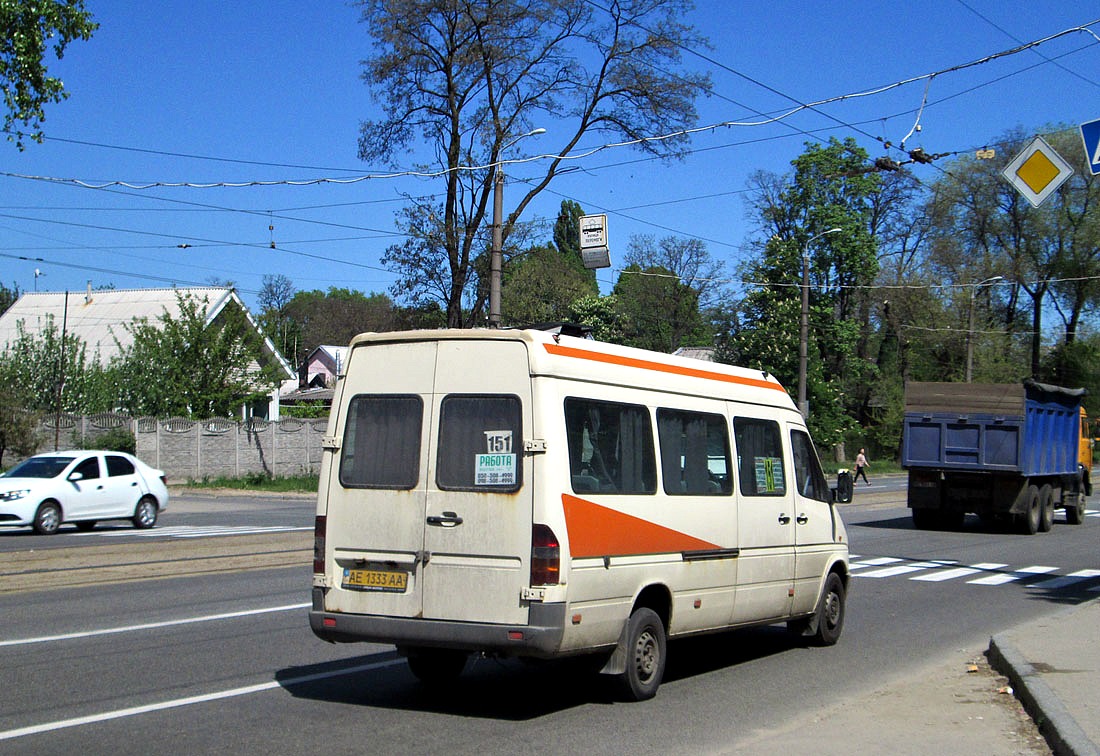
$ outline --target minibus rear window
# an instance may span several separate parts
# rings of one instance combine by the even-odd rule
[[[436,483],[441,490],[462,490],[500,493],[515,492],[522,484],[522,439],[521,404],[518,397],[511,395],[447,395],[441,402]]]
[[[374,488],[407,490],[415,487],[419,476],[420,446],[423,412],[422,400],[416,395],[356,395],[349,403],[339,469],[340,481],[343,486],[351,488]]]

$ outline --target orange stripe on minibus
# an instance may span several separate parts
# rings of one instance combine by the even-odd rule
[[[561,356],[583,359],[604,363],[650,370],[679,375],[776,390],[786,392],[785,388],[779,383],[766,380],[730,375],[702,369],[660,363],[654,361],[622,356],[548,343],[544,345],[548,353]]]
[[[676,530],[563,493],[562,498],[571,556],[575,558],[692,552],[719,549],[718,545],[702,540]]]

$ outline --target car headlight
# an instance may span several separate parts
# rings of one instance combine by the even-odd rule
[[[4,492],[0,492],[0,501],[11,501],[23,498],[30,493],[30,489],[22,489],[20,490],[15,490]]]

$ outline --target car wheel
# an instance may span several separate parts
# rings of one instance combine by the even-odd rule
[[[153,527],[156,523],[159,511],[156,501],[151,496],[145,496],[139,502],[132,518],[132,522],[135,528],[142,529],[148,529]]]
[[[666,661],[666,638],[664,625],[657,613],[650,609],[645,607],[637,609],[629,618],[626,637],[626,667],[620,678],[622,691],[630,700],[637,701],[646,700],[654,697],[662,680]]]
[[[817,627],[813,639],[814,645],[825,646],[834,645],[838,640],[841,634],[844,622],[846,593],[843,581],[837,573],[831,572],[827,578],[819,602],[816,620]]]
[[[1078,525],[1082,523],[1084,518],[1084,505],[1078,493],[1077,503],[1072,505],[1067,505],[1065,508],[1066,520],[1068,524]]]
[[[33,528],[36,533],[43,535],[51,535],[57,532],[61,523],[62,517],[62,513],[60,507],[57,502],[51,501],[46,501],[40,505],[35,515],[33,522]]]
[[[77,530],[84,532],[88,532],[93,530],[97,524],[97,520],[83,520],[75,523]]]

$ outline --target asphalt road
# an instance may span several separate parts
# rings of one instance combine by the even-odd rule
[[[55,565],[74,565],[72,587],[13,592],[0,589],[0,753],[200,753],[229,750],[242,754],[443,752],[454,753],[516,753],[731,752],[758,733],[893,683],[969,648],[980,654],[992,633],[1096,596],[1100,586],[1100,513],[1092,512],[1080,526],[1057,522],[1053,532],[1032,537],[981,530],[974,519],[962,532],[915,531],[900,493],[883,481],[857,489],[856,501],[843,507],[851,538],[854,570],[844,634],[837,646],[821,650],[795,644],[781,628],[755,629],[671,644],[666,681],[654,701],[620,704],[602,681],[579,675],[568,665],[478,660],[454,686],[434,691],[418,684],[389,646],[332,646],[315,639],[307,627],[311,498],[178,497],[157,530],[145,535],[122,527],[42,538],[0,532],[0,568],[46,550],[43,576]],[[175,544],[194,550],[276,551],[281,543],[289,566],[195,569]],[[94,563],[123,554],[129,564],[109,580],[80,584],[80,575],[101,575]],[[176,568],[179,576],[145,580],[158,563]],[[201,535],[200,530],[229,527],[240,535]],[[891,723],[882,722],[884,743]]]

